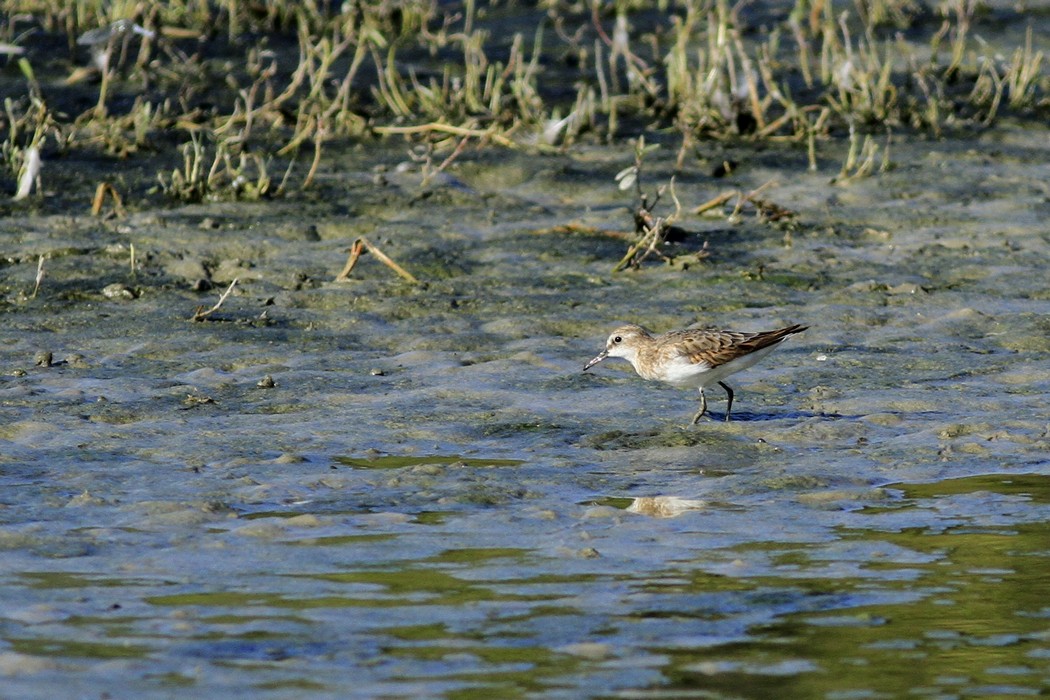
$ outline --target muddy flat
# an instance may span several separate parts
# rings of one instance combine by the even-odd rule
[[[45,159],[40,192],[4,207],[0,225],[0,673],[3,696],[228,697],[864,697],[1034,694],[1050,680],[1045,573],[1050,512],[1050,287],[1050,129],[1034,121],[1002,119],[990,128],[948,135],[894,133],[884,167],[861,178],[838,177],[849,143],[832,137],[815,143],[816,171],[800,144],[700,143],[681,167],[673,138],[646,157],[646,183],[675,182],[679,232],[636,268],[613,272],[634,232],[635,199],[615,178],[634,161],[630,142],[578,144],[559,153],[472,147],[429,182],[401,138],[330,144],[311,188],[253,201],[179,201],[148,193],[151,168],[128,164],[121,212],[108,199],[97,216],[90,211],[96,171],[79,157]],[[696,324],[746,331],[809,325],[761,363],[729,380],[736,392],[732,421],[724,422],[721,390],[708,391],[712,416],[690,427],[698,395],[642,380],[621,360],[580,371],[625,321],[664,331]],[[362,237],[416,280],[409,281],[368,250],[340,281],[351,247]],[[741,197],[755,191],[791,215],[772,217]],[[724,193],[725,203],[698,215],[695,209]]]

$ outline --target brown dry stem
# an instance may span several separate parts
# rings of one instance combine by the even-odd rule
[[[30,296],[31,299],[35,299],[37,295],[44,277],[44,271],[45,255],[40,255],[38,261],[37,272],[36,274],[34,288]]]
[[[342,271],[336,276],[335,281],[340,282],[348,281],[351,272],[364,252],[369,252],[381,262],[390,268],[402,278],[413,284],[421,284],[418,279],[395,262],[378,248],[364,237],[359,237],[354,242],[350,249],[348,260]]]
[[[97,216],[101,215],[107,192],[113,201],[113,214],[122,219],[126,214],[123,205],[121,196],[113,186],[107,182],[102,182],[98,184],[93,200],[91,212],[93,216]]]
[[[444,133],[452,135],[477,138],[483,141],[490,141],[506,147],[514,149],[518,148],[518,144],[497,131],[495,127],[487,129],[476,129],[435,122],[431,122],[426,124],[402,127],[389,126],[381,127],[374,127],[373,132],[380,134],[419,134]]]
[[[210,308],[205,310],[203,305],[197,307],[196,311],[190,320],[194,322],[198,322],[202,321],[218,310],[230,295],[239,280],[235,278],[228,287],[221,295],[218,301]]]
[[[735,196],[740,195],[738,190],[724,192],[693,209],[692,213],[696,215],[703,213],[716,208],[726,203]]]

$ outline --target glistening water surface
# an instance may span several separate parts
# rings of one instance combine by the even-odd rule
[[[612,177],[631,161],[631,149],[595,148],[547,158],[468,153],[443,183],[423,193],[410,169],[393,175],[401,152],[354,150],[325,177],[324,198],[260,204],[207,204],[136,213],[116,220],[49,214],[5,218],[0,379],[0,672],[3,697],[449,697],[922,697],[1034,695],[1050,684],[1048,391],[1050,387],[1050,297],[1046,283],[1050,142],[1046,129],[1003,126],[965,143],[899,139],[891,172],[835,187],[795,151],[735,152],[732,182],[707,178],[698,165],[677,180],[678,194],[693,206],[729,185],[748,191],[776,177],[768,197],[799,212],[799,225],[786,232],[753,219],[686,217],[684,251],[708,243],[713,257],[684,271],[653,262],[634,272],[611,274],[622,240],[566,231],[629,229],[630,215]],[[713,419],[688,428],[697,396],[639,380],[622,361],[580,372],[616,323],[642,322],[660,331],[697,322],[744,330],[810,325],[761,364],[729,380],[736,390],[733,422],[721,422],[722,396],[712,391]],[[351,241],[363,233],[428,285],[411,287],[367,255],[347,283],[333,283]],[[200,324],[187,320],[236,277],[239,285],[218,311]],[[673,153],[650,163],[654,182],[670,177]],[[375,185],[366,170],[378,162],[391,166],[387,183]],[[40,292],[30,297],[40,254],[49,257]],[[821,153],[832,172],[842,153]]]

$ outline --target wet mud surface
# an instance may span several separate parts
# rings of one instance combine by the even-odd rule
[[[426,190],[396,144],[385,150],[353,149],[327,164],[314,194],[262,203],[213,203],[133,211],[123,218],[92,218],[84,209],[7,211],[0,268],[0,547],[3,551],[0,675],[10,697],[201,694],[240,697],[606,697],[705,692],[714,697],[1030,694],[1050,683],[1050,632],[1045,581],[1050,488],[1050,292],[1047,285],[1050,143],[1045,127],[1007,124],[964,140],[895,139],[890,171],[846,184],[830,184],[843,153],[822,145],[820,172],[808,173],[804,154],[773,149],[732,151],[740,167],[724,179],[707,175],[726,152],[703,153],[676,182],[678,195],[690,209],[729,188],[754,189],[775,178],[766,196],[799,214],[791,228],[724,216],[685,217],[679,253],[709,247],[711,257],[682,271],[651,261],[640,270],[611,274],[625,243],[587,230],[630,230],[630,203],[612,178],[632,161],[629,148],[581,148],[566,156],[471,153]],[[694,393],[643,382],[622,361],[579,372],[621,322],[640,322],[658,332],[697,323],[753,332],[798,322],[810,327],[760,364],[734,378],[734,421],[722,423],[722,393],[711,392],[713,419],[686,427],[697,406]],[[359,236],[365,236],[425,284],[411,285],[366,254],[346,282],[333,282]],[[649,162],[653,183],[671,176],[673,147]],[[234,278],[239,282],[220,308],[201,322],[189,321],[198,307],[211,307]],[[41,255],[45,278],[31,297]]]

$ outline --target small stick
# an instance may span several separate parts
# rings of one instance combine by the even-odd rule
[[[102,182],[97,185],[92,204],[91,212],[93,216],[98,216],[101,212],[104,202],[106,190],[106,183]]]
[[[465,149],[468,143],[470,137],[464,136],[459,142],[453,151],[436,169],[431,172],[426,174],[422,183],[425,186],[431,178],[444,171]]]
[[[722,205],[740,193],[739,191],[727,191],[704,203],[695,208],[692,212],[694,214],[701,214]]]
[[[370,252],[381,262],[389,267],[402,278],[414,284],[420,284],[419,280],[405,270],[364,237],[360,237],[354,241],[346,264],[341,272],[336,276],[335,281],[346,281],[361,255],[365,252]]]
[[[612,270],[614,273],[619,272],[627,268],[628,266],[635,267],[649,255],[658,243],[665,223],[664,219],[657,219],[651,227],[646,226],[643,230],[644,235],[636,242],[630,246],[626,254]],[[647,252],[640,257],[637,256],[643,248],[650,248]]]
[[[669,183],[669,188],[672,200],[675,205],[675,213],[668,218],[668,226],[679,219],[682,209],[681,203],[677,196],[675,188],[675,176],[672,176]]]
[[[125,211],[122,204],[122,199],[116,189],[109,182],[102,182],[98,184],[93,200],[91,212],[93,216],[100,216],[106,195],[108,192],[113,199],[114,213],[119,217],[125,217]]]
[[[377,127],[373,129],[378,134],[416,134],[437,132],[460,136],[490,139],[500,145],[510,148],[517,148],[518,144],[495,131],[495,127],[484,130],[474,129],[435,122],[421,125],[401,127]]]
[[[288,166],[276,191],[274,196],[282,196],[286,190],[286,186],[296,163],[295,158],[292,158],[289,162]]]
[[[314,129],[314,133],[313,137],[314,143],[314,156],[310,167],[301,187],[302,191],[308,189],[312,184],[321,160],[323,142],[327,132],[323,120],[318,119]]]
[[[205,311],[203,305],[199,306],[190,320],[196,322],[200,322],[213,313],[218,310],[232,292],[239,279],[235,278],[228,287],[221,295],[219,299],[215,305]]]
[[[797,116],[789,111],[755,133],[755,138],[759,139],[773,134],[780,129],[783,125]]]
[[[382,262],[393,270],[401,277],[414,284],[419,284],[419,282],[415,277],[405,270],[380,250],[362,237],[360,240],[367,250],[378,258]]]
[[[733,211],[728,218],[732,220],[738,216],[745,203],[750,202],[757,205],[756,197],[764,190],[778,183],[775,178],[768,181],[745,195],[741,195]]]
[[[45,256],[40,254],[38,261],[38,266],[36,275],[34,288],[30,298],[36,298],[40,286],[44,277],[44,266]]]
[[[360,239],[354,241],[350,249],[350,253],[347,261],[342,271],[336,276],[335,281],[339,282],[348,280],[350,272],[352,271],[363,251]]]

